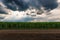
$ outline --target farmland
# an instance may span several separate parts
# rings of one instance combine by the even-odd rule
[[[0,22],[0,29],[60,29],[60,22]]]
[[[0,30],[0,40],[60,40],[60,30]]]
[[[60,40],[60,22],[0,22],[0,40]],[[43,30],[46,29],[48,30]],[[6,29],[7,29],[7,30],[6,31]],[[12,29],[13,29],[13,30],[12,31]],[[19,30],[16,30],[17,29]],[[23,29],[24,29],[24,30],[23,31]],[[26,30],[25,31],[25,29],[26,29]],[[30,29],[31,29],[31,30],[30,31]]]

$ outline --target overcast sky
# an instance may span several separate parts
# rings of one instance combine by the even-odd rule
[[[50,22],[54,22],[55,20],[55,22],[59,21],[60,23],[60,3],[59,5],[60,1],[60,0],[0,0],[0,21],[1,21],[5,22],[3,21],[9,22],[23,22],[34,21],[45,22],[43,21]],[[50,9],[49,13],[52,13],[50,15],[46,15],[46,13],[41,14],[43,15],[38,16],[35,18],[29,16],[28,17],[24,11],[28,9],[29,9],[30,6],[35,8],[39,10],[41,10],[41,6],[42,7],[46,8],[44,9],[45,11]],[[28,10],[27,12],[29,13]],[[48,12],[47,11],[47,13],[48,13]]]

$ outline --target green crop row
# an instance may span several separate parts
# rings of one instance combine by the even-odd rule
[[[0,29],[60,29],[60,22],[0,22]]]

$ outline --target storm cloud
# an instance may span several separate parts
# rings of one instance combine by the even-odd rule
[[[0,7],[0,14],[8,14],[4,8]]]
[[[38,22],[54,22],[54,21],[60,21],[60,0],[0,0],[0,21],[2,21],[2,22],[31,22],[31,21],[36,22],[37,20]],[[42,14],[37,15],[37,11]],[[33,18],[31,15],[34,15],[32,13],[36,14]],[[26,15],[28,13],[31,14],[31,15]],[[33,9],[31,9],[29,7],[33,7]],[[57,2],[57,1],[59,1]],[[41,10],[43,10],[41,11]],[[59,2],[59,3],[58,2]],[[43,8],[43,9],[42,8]],[[45,10],[44,9],[45,9]],[[33,11],[33,12],[32,12]],[[42,12],[43,11],[43,12]],[[47,14],[48,14],[48,15]]]
[[[35,8],[40,9],[42,5],[46,10],[51,9],[51,10],[56,8],[58,5],[57,0],[3,0],[4,5],[6,5],[8,9],[10,9],[16,11],[16,10],[23,11],[27,9],[31,6]]]

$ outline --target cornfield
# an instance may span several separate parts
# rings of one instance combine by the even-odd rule
[[[60,29],[60,22],[0,22],[0,29]]]

